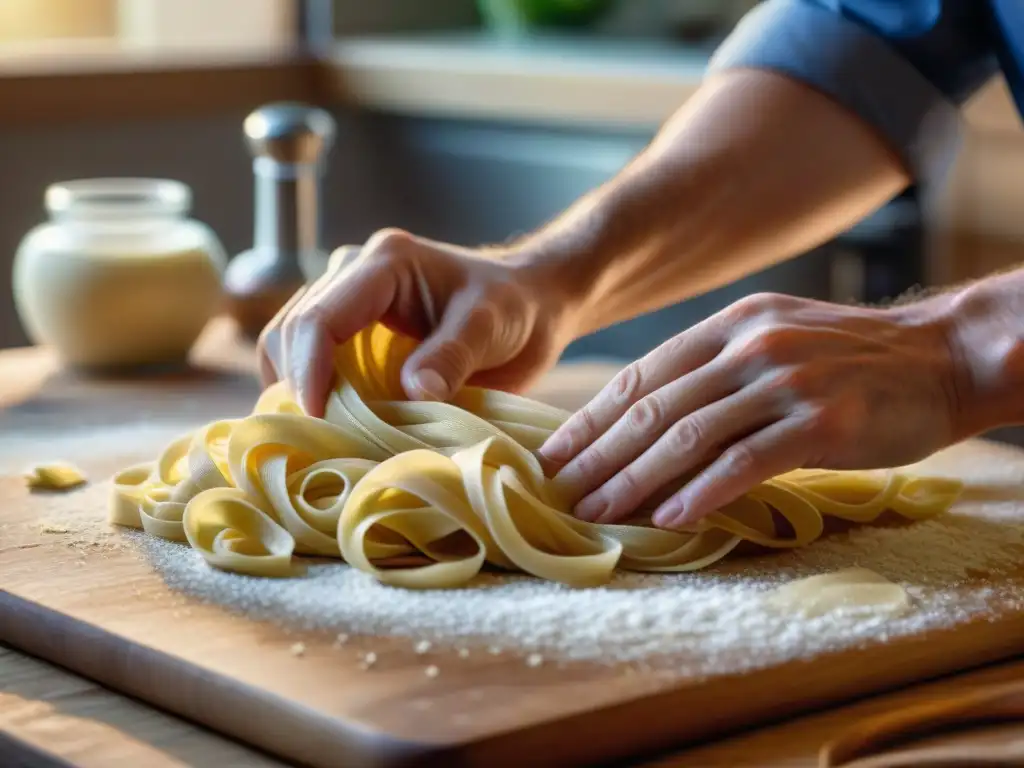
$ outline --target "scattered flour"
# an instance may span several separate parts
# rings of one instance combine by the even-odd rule
[[[311,561],[304,576],[287,579],[263,579],[215,571],[187,546],[113,528],[105,522],[110,480],[100,480],[65,496],[33,497],[30,503],[40,511],[32,526],[37,537],[41,526],[66,531],[58,539],[81,551],[79,557],[108,557],[111,550],[128,548],[149,562],[170,587],[193,598],[280,625],[291,632],[326,631],[342,645],[352,636],[387,635],[408,638],[411,647],[426,654],[435,646],[467,650],[475,646],[497,655],[507,652],[535,665],[579,660],[635,664],[693,674],[741,670],[943,626],[999,608],[1024,607],[1024,588],[1010,581],[984,578],[1016,570],[1024,552],[1024,523],[1017,503],[989,501],[977,516],[951,514],[937,520],[897,527],[861,528],[828,536],[805,550],[734,559],[697,573],[671,575],[621,573],[605,588],[575,589],[526,577],[489,573],[460,590],[410,591],[381,585],[365,574],[337,562]],[[853,566],[868,568],[908,588],[914,602],[905,616],[841,610],[805,620],[772,608],[765,595],[789,580]],[[154,452],[179,431],[164,427],[153,431]],[[367,653],[360,666],[373,667],[377,657]]]
[[[111,491],[109,480],[104,480],[60,495],[32,497],[28,503],[39,512],[33,524],[22,531],[6,529],[1,537],[7,542],[17,544],[21,532],[27,541],[33,534],[42,533],[52,535],[70,548],[77,550],[83,555],[91,553],[96,554],[129,548],[137,549],[136,543],[122,530],[106,524],[106,510]]]
[[[422,653],[436,644],[465,648],[469,637],[475,644],[502,643],[490,649],[496,655],[505,649],[525,656],[527,665],[538,665],[548,658],[559,661],[639,662],[695,675],[726,667],[737,670],[952,624],[1001,604],[1024,602],[1024,594],[973,579],[972,572],[1005,573],[1017,563],[1024,546],[1024,521],[1003,524],[951,514],[945,519],[899,528],[860,529],[828,538],[803,551],[736,560],[719,567],[691,574],[664,575],[621,573],[606,587],[581,590],[514,575],[484,574],[472,586],[458,590],[412,591],[380,585],[366,574],[337,563],[313,563],[303,577],[274,581],[214,571],[194,552],[179,544],[137,535],[141,550],[171,587],[199,599],[299,630],[408,637]],[[854,564],[869,568],[907,587],[915,602],[910,613],[899,615],[847,610],[801,620],[772,608],[765,595],[786,581]]]
[[[193,421],[174,421],[157,422],[129,422],[119,425],[64,424],[58,429],[35,428],[25,431],[14,429],[0,444],[0,474],[21,474],[27,464],[47,464],[58,458],[63,461],[74,462],[88,461],[97,455],[115,453],[120,446],[132,454],[155,457],[170,441],[195,429],[197,425]],[[59,446],[59,456],[54,456],[55,446]]]

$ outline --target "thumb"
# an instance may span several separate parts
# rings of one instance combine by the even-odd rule
[[[405,363],[402,373],[402,383],[408,397],[418,400],[447,400],[459,391],[469,377],[479,369],[484,361],[493,365],[496,357],[503,358],[512,357],[495,348],[497,336],[498,319],[493,307],[481,304],[469,308],[457,306],[454,301],[447,309],[439,326],[414,352]]]

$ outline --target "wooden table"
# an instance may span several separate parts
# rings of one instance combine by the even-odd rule
[[[36,768],[71,765],[86,768],[115,768],[126,767],[169,768],[173,766],[279,768],[286,764],[182,720],[115,693],[51,665],[0,647],[0,765]],[[947,678],[898,693],[875,697],[821,714],[801,718],[662,757],[636,761],[638,768],[816,768],[819,746],[857,719],[898,706],[948,695],[979,685],[1024,678],[1024,660]]]
[[[284,764],[249,748],[43,662],[0,646],[0,765],[151,766],[280,766]],[[673,768],[677,766],[815,766],[819,746],[858,718],[898,705],[948,694],[977,684],[1024,678],[1023,660],[949,678],[894,694],[876,697],[819,715],[802,718],[675,754],[636,763],[651,768]],[[0,404],[14,420],[25,406],[34,418],[53,412],[55,419],[66,408],[83,413],[83,402],[109,400],[112,387],[132,387],[135,400],[140,390],[151,393],[155,402],[160,396],[160,385],[147,381],[100,384],[65,374],[55,359],[41,350],[16,350],[0,353]],[[211,399],[228,388],[237,404],[239,392],[258,391],[252,378],[253,350],[236,342],[232,327],[217,322],[197,347],[192,375],[211,382]],[[19,451],[19,446],[0,443],[0,453]]]

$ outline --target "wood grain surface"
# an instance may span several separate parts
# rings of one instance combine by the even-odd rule
[[[285,764],[202,728],[156,710],[141,702],[115,693],[49,664],[0,646],[0,735],[6,732],[8,740],[6,747],[0,739],[0,764],[6,768],[23,765],[32,768],[47,768],[53,765],[82,768],[283,768]]]
[[[459,664],[439,657],[444,673],[430,680],[406,639],[360,638],[341,648],[331,647],[331,638],[306,635],[304,656],[288,652],[296,637],[210,605],[194,604],[170,589],[148,563],[130,547],[85,554],[39,531],[39,505],[16,475],[0,478],[0,508],[5,509],[0,547],[0,641],[297,763],[312,765],[574,765],[662,749],[839,700],[1009,656],[1024,649],[1024,616],[1009,610],[954,627],[751,672],[672,681],[597,665],[574,664],[527,669],[520,659],[482,654]],[[154,422],[202,421],[247,412],[257,389],[250,376],[251,352],[230,342],[218,325],[200,349],[192,372],[129,381],[99,382],[69,375],[44,353],[24,352],[0,357],[2,458],[9,460],[45,445],[59,458],[74,424],[115,425],[127,408],[140,409]],[[934,466],[985,481],[985,468],[1024,470],[1024,453],[1003,446],[972,442],[936,458]],[[567,406],[584,398],[612,372],[605,367],[560,370],[546,383],[546,398]],[[105,476],[128,462],[152,458],[152,445],[123,445],[114,453],[99,441],[79,461],[95,478]],[[373,649],[381,660],[370,672],[359,669],[359,652]]]
[[[8,768],[261,768],[284,768],[288,765],[207,730],[98,685],[52,665],[0,646],[0,764]],[[981,687],[1024,679],[1024,659],[948,677],[802,717],[671,752],[661,757],[628,762],[635,768],[817,768],[820,747],[862,719],[909,706],[957,697]],[[953,736],[960,742],[989,744],[994,732],[985,728],[972,728]],[[1024,736],[1024,726],[1001,726],[995,735],[1020,739]]]

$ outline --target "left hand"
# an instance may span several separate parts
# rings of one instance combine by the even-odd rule
[[[668,488],[671,495],[657,507],[652,521],[661,528],[687,527],[772,477],[797,468],[863,469],[897,466],[917,461],[958,439],[958,362],[951,346],[949,324],[935,302],[881,309],[838,305],[779,295],[766,294],[747,297],[677,336],[629,366],[545,442],[540,454],[559,470],[555,479],[576,504],[575,514],[585,520],[609,523],[623,520]]]

